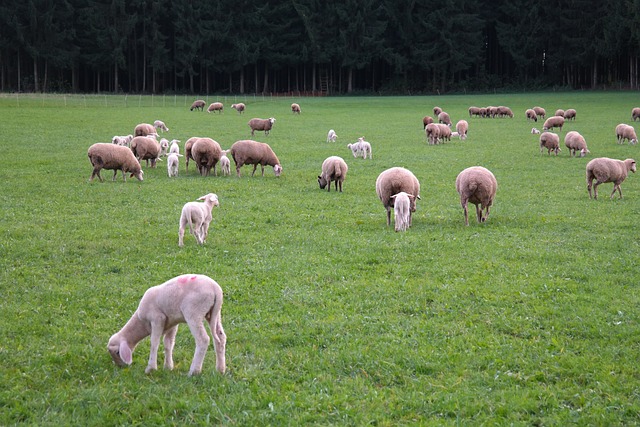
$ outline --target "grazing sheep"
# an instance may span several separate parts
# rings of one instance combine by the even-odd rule
[[[248,125],[251,129],[251,134],[253,137],[256,130],[265,132],[265,136],[267,136],[272,128],[272,127],[276,120],[276,119],[272,117],[268,119],[253,118],[249,121]]]
[[[175,139],[171,141],[169,149],[169,154],[174,154],[172,153],[179,154],[179,150],[180,151],[178,143],[181,141]]]
[[[436,117],[443,111],[442,108],[441,108],[437,106],[436,105],[433,109],[434,116],[436,116]]]
[[[131,146],[130,148],[134,155],[140,160],[146,160],[146,165],[149,166],[149,161],[151,161],[151,167],[156,168],[156,163],[159,157],[161,148],[159,143],[154,139],[150,137],[138,136],[131,141]]]
[[[428,143],[431,145],[437,144],[439,141],[440,129],[436,123],[429,123],[425,128],[425,132],[427,139]]]
[[[338,136],[337,136],[336,132],[332,129],[330,129],[327,135],[327,141],[325,142],[336,142]]]
[[[412,172],[407,169],[400,167],[393,167],[382,172],[378,177],[376,181],[376,192],[387,212],[387,226],[390,226],[391,216],[391,209],[394,205],[395,200],[392,196],[403,191],[416,197],[410,199],[410,210],[409,227],[412,223],[411,213],[415,212],[416,208],[416,199],[420,200],[420,183]]]
[[[485,168],[480,166],[474,166],[463,170],[456,178],[456,189],[460,196],[460,202],[464,212],[465,221],[465,225],[469,226],[468,215],[468,203],[470,202],[476,206],[477,221],[480,223],[484,222],[488,219],[490,210],[498,187],[496,179],[492,172]],[[483,215],[483,209],[487,212]]]
[[[547,119],[546,119],[543,125],[543,130],[549,130],[557,127],[561,131],[565,121],[564,117],[560,116],[553,116]]]
[[[244,103],[236,103],[238,104],[233,104],[232,103],[231,108],[236,110],[239,114],[242,114],[244,111],[246,107]]]
[[[295,113],[299,114],[301,113],[301,109],[298,103],[292,103],[291,106],[292,113]]]
[[[128,147],[105,143],[96,143],[89,147],[87,154],[93,169],[90,179],[91,182],[96,175],[102,183],[103,180],[99,173],[103,169],[114,170],[113,180],[115,182],[118,170],[122,171],[123,180],[126,181],[126,174],[129,173],[137,178],[138,180],[143,181],[143,172],[139,162]]]
[[[185,144],[185,154],[186,166],[185,171],[188,172],[188,168],[189,160],[194,160],[191,151],[192,151],[192,147],[196,140],[200,139],[200,137],[192,137],[187,140]]]
[[[134,130],[134,136],[148,136],[157,135],[155,127],[153,125],[145,123],[141,123],[136,126]]]
[[[541,133],[540,130],[534,127],[531,130],[531,134],[539,134]]]
[[[168,176],[171,177],[176,177],[178,176],[179,168],[179,158],[181,155],[177,153],[170,153],[167,158],[167,166]]]
[[[451,120],[449,114],[443,111],[437,116],[438,118],[438,122],[441,123],[448,125],[450,128],[452,125]]]
[[[205,243],[208,233],[209,226],[212,219],[212,208],[219,205],[218,197],[215,193],[210,193],[197,199],[199,201],[201,200],[205,202],[201,203],[196,201],[192,202],[187,202],[182,209],[179,225],[179,246],[183,247],[183,239],[185,230],[188,224],[190,232],[196,239],[197,243],[201,245]]]
[[[471,107],[469,107],[468,112],[469,112],[469,116],[470,118],[475,115],[475,116],[480,117],[482,116],[482,113],[481,108],[473,106]]]
[[[229,150],[235,163],[236,167],[237,176],[240,177],[240,169],[244,164],[254,165],[252,176],[254,175],[258,165],[261,165],[262,175],[264,177],[264,166],[267,165],[273,166],[275,176],[279,177],[283,169],[276,155],[268,144],[250,140],[239,140],[234,143]]]
[[[533,109],[537,116],[543,119],[545,119],[546,115],[546,111],[544,108],[536,106],[537,107],[533,107]]]
[[[563,109],[557,109],[555,113],[555,116],[563,117],[564,119],[564,113],[565,113]]]
[[[157,120],[155,121],[154,122],[154,128],[162,130],[164,132],[169,132],[169,128],[167,127],[163,121]]]
[[[219,143],[210,138],[198,138],[193,144],[191,148],[191,154],[198,169],[202,177],[203,176],[208,176],[213,167],[215,177],[216,173],[216,166],[222,155],[222,151]]]
[[[330,193],[331,183],[335,181],[335,190],[342,192],[342,185],[346,177],[348,171],[348,167],[345,161],[340,156],[331,156],[324,160],[322,164],[321,173],[318,177],[318,183],[321,190],[327,187],[327,191]]]
[[[423,119],[423,129],[426,129],[426,126],[434,122],[434,119],[430,116],[424,116]]]
[[[157,354],[161,338],[164,342],[164,368],[172,370],[174,366],[173,357],[173,350],[179,323],[187,323],[196,342],[196,348],[189,372],[190,376],[200,374],[210,340],[202,321],[208,322],[213,338],[216,357],[216,369],[223,374],[226,369],[225,353],[226,337],[221,320],[221,309],[223,302],[223,291],[215,281],[205,275],[187,274],[175,277],[160,285],[149,288],[144,294],[135,312],[123,328],[109,339],[108,350],[114,362],[119,366],[131,365],[132,355],[138,343],[143,339],[150,335],[150,356],[144,373],[149,373],[157,369]]]
[[[213,102],[215,103],[211,103],[207,110],[209,113],[218,111],[221,114],[223,111],[223,104],[219,102]]]
[[[465,140],[467,138],[468,134],[468,122],[465,120],[459,120],[456,125],[456,131],[458,135],[461,140]]]
[[[526,115],[527,121],[532,120],[535,122],[537,122],[537,116],[536,112],[532,109],[527,109],[525,113]]]
[[[480,117],[484,118],[487,117],[488,114],[487,109],[486,107],[481,107],[480,110]]]
[[[440,123],[436,123],[438,124],[434,124],[439,128],[439,142],[445,143],[445,140],[450,142],[452,134],[450,126],[446,124]]]
[[[591,191],[593,179],[597,179],[595,185],[593,185],[594,195],[593,199],[597,199],[597,186],[603,183],[613,182],[614,186],[610,198],[612,199],[617,188],[621,199],[622,195],[620,184],[626,179],[629,171],[636,172],[636,163],[634,159],[619,160],[602,157],[591,160],[586,166],[586,174],[587,188],[591,199],[592,196]]]
[[[632,120],[635,121],[640,118],[640,107],[634,107],[632,110]]]
[[[500,106],[498,107],[497,108],[497,115],[500,117],[508,117],[513,118],[514,116],[513,112],[512,111],[509,107],[504,106]]]
[[[575,131],[569,131],[565,136],[564,141],[567,148],[569,149],[570,155],[572,158],[576,153],[580,152],[580,157],[584,157],[587,153],[591,152],[588,150],[586,142],[584,138],[579,132]]]
[[[563,116],[565,120],[574,120],[575,122],[576,116],[576,110],[574,109],[567,109],[566,111],[565,109]]]
[[[117,145],[129,147],[130,143],[133,138],[133,135],[128,135],[126,136],[114,136],[112,139],[112,143]]]
[[[624,124],[619,124],[616,128],[616,134],[619,145],[620,144],[624,143],[625,140],[628,140],[628,142],[635,145],[637,142],[637,138],[635,130],[632,126]]]
[[[222,150],[222,154],[219,161],[220,166],[222,175],[226,176],[230,175],[230,161],[228,157],[227,156],[227,152],[228,154],[229,150]]]
[[[551,151],[555,151],[554,152],[557,157],[559,151],[562,151],[559,147],[559,136],[554,133],[544,131],[540,136],[540,151],[542,154],[545,147],[548,151],[549,156]]]
[[[492,106],[488,106],[487,109],[487,114],[490,118],[494,118],[497,117],[498,113],[498,107]]]
[[[205,108],[206,102],[203,100],[197,100],[193,102],[190,108],[190,111],[193,111],[194,109],[204,111],[204,106]]]
[[[404,232],[410,227],[411,217],[411,210],[410,208],[412,199],[416,197],[403,191],[398,193],[391,196],[392,199],[394,199],[394,218],[395,228],[394,226],[396,232],[400,231]]]

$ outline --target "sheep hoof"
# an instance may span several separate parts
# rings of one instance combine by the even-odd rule
[[[147,366],[147,368],[145,370],[145,374],[149,374],[157,369],[155,367]]]

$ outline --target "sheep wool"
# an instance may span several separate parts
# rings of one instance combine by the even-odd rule
[[[403,191],[414,196],[410,201],[410,211],[409,226],[411,226],[412,220],[411,214],[416,211],[416,199],[420,199],[420,183],[413,173],[407,169],[400,167],[393,167],[382,172],[378,177],[376,181],[376,192],[386,211],[387,215],[387,226],[390,226],[391,220],[391,210],[394,206],[394,199],[392,196]]]
[[[128,147],[105,143],[96,143],[89,147],[87,154],[93,168],[90,180],[91,182],[96,175],[102,183],[103,180],[99,173],[103,169],[114,170],[113,181],[116,180],[118,170],[122,171],[123,180],[126,181],[126,174],[129,173],[137,178],[138,180],[143,181],[143,172],[139,162],[135,157],[133,153]]]
[[[244,165],[254,165],[252,176],[254,175],[258,165],[261,166],[262,175],[264,178],[264,166],[269,165],[273,167],[276,177],[279,177],[282,172],[282,167],[278,158],[271,148],[268,144],[250,140],[239,140],[234,143],[229,150],[235,163],[236,167],[237,176],[240,177],[240,168]]]
[[[632,108],[632,114],[631,114],[633,122],[634,121],[636,121],[636,119],[640,119],[640,107],[636,107]]]
[[[332,129],[330,129],[327,135],[327,139],[326,142],[336,142],[338,136],[337,136],[336,132]]]
[[[539,138],[540,144],[540,150],[541,154],[546,147],[549,156],[552,150],[557,157],[559,151],[561,151],[559,147],[559,136],[553,132],[546,132],[541,133]]]
[[[597,200],[597,187],[603,183],[614,182],[614,187],[609,199],[612,199],[618,189],[620,199],[623,197],[620,185],[626,178],[629,171],[636,173],[636,163],[634,159],[629,159],[621,160],[602,157],[591,160],[586,166],[586,177],[588,193],[590,198],[592,197],[591,191],[594,178],[596,182],[593,186],[594,193],[593,198]]]
[[[460,196],[460,202],[464,212],[465,226],[469,226],[468,215],[468,203],[473,203],[476,207],[477,221],[480,223],[485,222],[489,216],[490,208],[493,204],[498,185],[495,177],[492,172],[485,168],[480,166],[474,166],[463,170],[456,178],[456,189]],[[486,211],[483,216],[483,209]]]
[[[176,177],[178,176],[179,168],[179,156],[181,156],[177,153],[170,153],[167,158],[167,168],[168,176],[171,177]]]
[[[141,136],[137,136],[131,141],[130,148],[134,155],[140,160],[146,160],[147,167],[149,165],[149,161],[151,161],[151,167],[155,169],[157,160],[160,156],[161,148],[160,144],[153,138]]]
[[[342,186],[348,171],[348,166],[344,160],[338,156],[331,156],[324,160],[322,164],[321,175],[318,176],[318,183],[321,190],[327,187],[327,191],[330,193],[331,183],[335,181],[335,190],[342,192]]]
[[[586,142],[584,138],[579,132],[575,131],[571,131],[566,134],[564,139],[565,145],[569,150],[570,157],[572,157],[579,153],[580,157],[584,157],[587,153],[591,152],[588,150]]]
[[[210,138],[198,138],[193,144],[190,151],[196,165],[202,177],[203,176],[208,176],[213,167],[214,175],[216,175],[216,166],[222,155],[222,151],[218,142]]]

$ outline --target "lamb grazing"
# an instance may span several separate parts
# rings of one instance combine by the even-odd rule
[[[157,135],[155,127],[153,125],[145,123],[141,123],[136,126],[134,130],[134,136],[146,136]]]
[[[637,138],[635,130],[632,126],[624,124],[619,124],[616,128],[616,134],[619,145],[620,144],[624,143],[625,140],[628,140],[630,143],[635,145],[637,142]]]
[[[563,109],[557,109],[555,113],[555,116],[563,117],[564,119],[564,113],[565,113]]]
[[[337,136],[336,132],[332,129],[330,129],[327,135],[327,141],[325,142],[336,142],[338,136]]]
[[[476,206],[477,221],[480,223],[484,222],[488,219],[490,210],[498,187],[496,179],[492,172],[485,168],[480,166],[474,166],[463,170],[456,178],[456,189],[460,196],[460,202],[464,212],[465,221],[465,225],[469,226],[468,215],[468,203],[470,202]],[[486,211],[483,216],[483,209]]]
[[[451,121],[449,114],[444,111],[437,115],[438,119],[438,122],[441,123],[448,125],[450,128],[452,124]]]
[[[463,140],[467,139],[468,133],[468,122],[465,120],[459,120],[456,125],[456,130],[460,139]]]
[[[424,116],[423,119],[423,129],[426,129],[426,126],[434,122],[434,119],[430,116]]]
[[[292,103],[291,106],[292,113],[297,114],[295,113],[299,114],[301,113],[301,109],[298,103]]]
[[[391,198],[394,199],[394,216],[395,228],[394,226],[396,232],[400,231],[404,232],[410,227],[411,217],[411,212],[410,208],[412,199],[416,197],[403,191],[402,192],[392,195]]]
[[[546,111],[544,108],[536,106],[537,107],[533,107],[533,109],[538,117],[540,117],[543,119],[545,119],[546,115]]]
[[[597,199],[597,186],[603,183],[613,182],[614,186],[610,198],[612,200],[617,188],[621,199],[622,195],[620,184],[626,179],[629,171],[636,172],[636,163],[634,159],[619,160],[602,157],[591,160],[586,166],[586,174],[587,188],[591,199],[591,191],[593,180],[596,179],[595,185],[593,185],[594,195],[593,199]]]
[[[167,158],[167,166],[168,176],[171,177],[176,177],[178,176],[179,168],[179,158],[181,155],[177,153],[170,153]]]
[[[197,167],[200,172],[201,176],[208,176],[213,167],[214,175],[216,175],[216,166],[222,155],[222,151],[219,143],[210,138],[198,138],[193,144],[191,148],[191,154]]]
[[[88,152],[88,157],[93,167],[90,182],[96,175],[102,183],[103,180],[99,173],[103,169],[114,170],[113,181],[115,181],[118,170],[122,171],[123,180],[126,181],[126,174],[129,173],[137,178],[138,180],[143,181],[143,173],[140,164],[128,147],[105,143],[96,143],[89,147]]]
[[[272,128],[272,127],[276,120],[276,119],[272,117],[268,119],[253,118],[249,121],[248,125],[251,129],[251,134],[253,137],[256,130],[265,132],[265,136],[267,136]]]
[[[175,277],[160,285],[149,288],[144,294],[135,312],[123,328],[109,339],[108,350],[116,366],[131,365],[133,351],[141,340],[150,335],[150,356],[144,373],[149,373],[157,369],[157,354],[161,338],[163,338],[165,359],[163,368],[172,370],[174,366],[173,353],[179,323],[187,323],[195,340],[196,348],[189,372],[190,376],[200,374],[210,340],[202,321],[207,321],[212,334],[216,356],[216,369],[223,374],[226,369],[225,352],[226,338],[221,319],[221,309],[223,302],[223,292],[219,284],[205,275],[188,274]]]
[[[436,117],[443,111],[442,108],[441,108],[437,106],[436,105],[433,109],[434,116],[436,116]]]
[[[546,119],[543,125],[543,130],[549,130],[557,127],[561,131],[565,121],[564,117],[560,116],[553,116],[547,119]]]
[[[237,176],[240,177],[240,169],[244,164],[254,165],[252,176],[254,175],[258,165],[261,165],[262,173],[264,177],[264,166],[267,165],[273,166],[274,170],[275,176],[279,177],[282,171],[282,167],[276,155],[268,144],[250,140],[238,140],[229,148],[236,166]]]
[[[341,157],[335,156],[331,156],[324,160],[322,164],[321,175],[318,176],[318,183],[321,190],[327,187],[327,191],[330,193],[331,183],[335,181],[335,190],[342,192],[342,185],[346,177],[348,171],[348,167],[345,161]]]
[[[230,175],[230,161],[228,157],[227,156],[227,152],[228,154],[229,150],[222,150],[222,154],[219,161],[220,166],[222,175],[226,176]]]
[[[527,109],[525,113],[526,115],[527,121],[532,120],[535,122],[537,122],[537,116],[536,112],[532,109]]]
[[[130,143],[133,138],[133,135],[128,135],[126,136],[114,136],[112,139],[112,143],[115,144],[129,147]]]
[[[203,100],[197,100],[193,102],[190,108],[190,111],[197,110],[205,111],[204,110],[204,108],[206,104],[207,103]]]
[[[179,234],[179,246],[182,247],[184,234],[187,224],[191,233],[195,237],[198,244],[203,245],[208,235],[209,225],[212,219],[212,208],[220,205],[216,194],[210,193],[197,199],[198,201],[202,200],[205,203],[189,202],[183,206],[180,219]]]
[[[640,118],[640,107],[634,107],[632,110],[632,120],[635,121]]]
[[[534,127],[531,130],[531,134],[539,134],[541,133],[540,130]]]
[[[221,114],[223,111],[223,104],[219,102],[213,102],[215,103],[211,103],[207,110],[209,113],[218,111]]]
[[[136,157],[140,160],[146,160],[146,165],[149,166],[149,159],[151,162],[151,167],[154,168],[156,167],[156,163],[159,157],[160,153],[160,146],[156,140],[152,138],[148,137],[140,136],[136,136],[131,142],[131,150]]]
[[[246,107],[244,103],[236,103],[238,104],[233,104],[232,103],[231,108],[236,110],[239,114],[242,114],[244,111]]]
[[[512,111],[509,107],[504,106],[500,106],[498,107],[497,108],[497,115],[500,117],[508,117],[513,118],[514,116],[513,112]]]
[[[582,135],[576,131],[571,131],[566,134],[564,140],[566,146],[569,150],[571,158],[579,152],[581,157],[583,157],[590,152],[587,147],[586,141]]]
[[[482,116],[481,108],[473,106],[470,106],[468,110],[470,118],[475,115],[475,116],[480,117]]]
[[[178,143],[181,141],[175,139],[170,142],[169,153],[170,154],[176,153],[174,154],[179,154],[179,150],[180,151]]]
[[[445,143],[445,140],[450,142],[452,134],[450,126],[446,124],[440,123],[437,124],[435,124],[439,129],[439,142]]]
[[[157,120],[155,121],[154,122],[154,128],[162,130],[164,132],[169,132],[169,128],[167,127],[163,121]]]
[[[545,147],[548,151],[549,156],[551,151],[555,151],[554,152],[557,157],[559,151],[562,151],[559,147],[559,137],[557,134],[544,131],[540,136],[540,152],[542,153]]]
[[[414,196],[416,196],[410,199],[410,208],[409,227],[412,223],[411,215],[416,209],[416,199],[420,200],[420,186],[419,182],[413,173],[407,169],[400,167],[393,167],[382,172],[378,177],[376,181],[376,192],[387,212],[387,226],[390,226],[391,216],[391,208],[394,207],[395,200],[392,196],[403,191]]]
[[[574,120],[575,122],[576,116],[576,110],[574,109],[568,109],[564,111],[564,115],[563,116],[565,120]]]
[[[188,168],[189,160],[194,160],[191,152],[193,144],[197,140],[201,137],[192,137],[187,140],[185,144],[185,149],[186,169],[185,167],[186,172],[188,172]]]
[[[431,145],[435,145],[439,142],[440,132],[440,130],[437,123],[430,123],[425,127],[425,131],[428,143]],[[355,158],[355,153],[354,156]]]

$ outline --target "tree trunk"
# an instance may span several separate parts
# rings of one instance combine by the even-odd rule
[[[353,82],[352,84],[353,76],[353,67],[349,67],[348,71],[347,84],[347,93],[352,93],[353,87]]]
[[[244,66],[242,66],[240,70],[240,86],[239,90],[240,94],[244,94],[245,89],[244,86]]]
[[[34,92],[39,92],[39,80],[37,63],[37,59],[35,58],[34,57],[33,63],[34,83]]]

